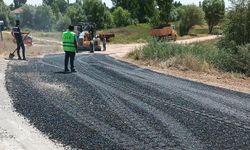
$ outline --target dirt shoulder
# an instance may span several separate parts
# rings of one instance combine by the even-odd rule
[[[107,54],[117,59],[131,63],[140,67],[150,69],[157,72],[165,74],[190,80],[206,84],[232,90],[241,92],[248,93],[250,94],[250,78],[248,77],[233,74],[229,73],[213,72],[209,73],[190,71],[182,71],[176,68],[162,68],[159,64],[159,66],[155,65],[153,66],[148,63],[140,61],[136,61],[125,57],[127,53],[134,50],[134,49],[144,45],[144,44],[115,44],[111,45],[108,45],[107,50],[106,52],[99,52],[102,53]],[[192,39],[192,41],[206,41],[215,38],[215,36],[209,36],[211,37],[206,37],[202,38]],[[180,42],[188,43],[187,39],[186,41],[178,41],[178,42],[182,43]]]

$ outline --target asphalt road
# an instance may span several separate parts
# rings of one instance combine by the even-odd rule
[[[250,95],[214,87],[153,72],[149,70],[137,67],[127,63],[116,60],[106,55],[96,54],[84,54],[77,56],[76,65],[77,73],[64,74],[59,72],[63,70],[63,66],[64,56],[60,55],[49,55],[39,59],[30,59],[28,62],[24,61],[11,61],[8,66],[6,77],[6,85],[9,93],[13,100],[13,104],[17,112],[28,118],[33,125],[52,139],[72,148],[85,149],[188,149],[193,150],[206,149],[210,150],[215,149],[250,149]]]

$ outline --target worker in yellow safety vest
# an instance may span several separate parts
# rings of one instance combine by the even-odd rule
[[[63,33],[62,37],[63,45],[63,49],[65,53],[65,65],[64,69],[65,72],[69,72],[68,65],[69,60],[70,58],[71,72],[76,72],[74,65],[74,61],[77,49],[77,37],[75,33],[73,32],[74,30],[74,26],[70,25],[69,24],[68,31],[64,32]]]

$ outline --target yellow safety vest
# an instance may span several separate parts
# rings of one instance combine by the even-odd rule
[[[63,42],[63,50],[69,52],[75,52],[77,50],[77,46],[75,45],[76,39],[76,34],[74,32],[66,31],[68,32],[63,32],[62,40]]]

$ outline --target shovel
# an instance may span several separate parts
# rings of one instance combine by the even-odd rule
[[[17,49],[16,49],[11,53],[9,55],[9,59],[13,59],[15,55],[14,53],[15,53]]]

